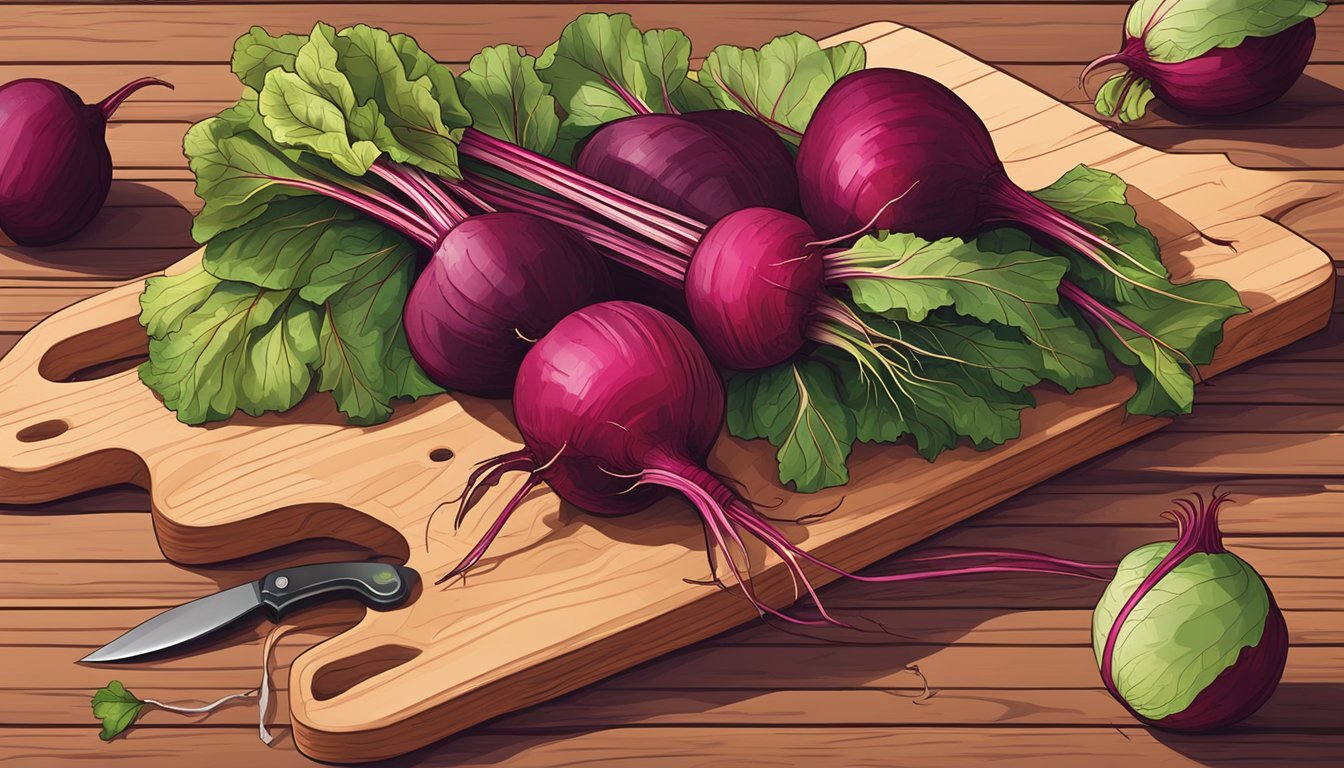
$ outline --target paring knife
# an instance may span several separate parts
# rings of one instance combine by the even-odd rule
[[[263,607],[275,622],[295,605],[317,599],[356,598],[372,608],[384,610],[396,607],[406,600],[419,576],[415,571],[406,567],[367,562],[345,562],[301,566],[277,570],[258,580],[225,590],[167,610],[137,626],[80,660],[84,662],[102,663],[131,661],[189,643],[224,627]]]

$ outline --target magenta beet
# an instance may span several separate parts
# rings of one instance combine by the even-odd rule
[[[533,342],[546,334],[556,322],[573,310],[607,298],[611,288],[605,261],[590,244],[564,227],[531,214],[503,212],[471,216],[448,230],[410,293],[404,311],[404,322],[411,353],[432,380],[444,388],[483,397],[507,397],[512,391],[517,369]]]
[[[811,244],[818,239],[811,227],[797,216],[776,209],[756,207],[733,212],[710,227],[697,245],[685,277],[685,296],[697,334],[714,360],[734,370],[749,370],[775,365],[797,353],[804,343],[814,307],[824,294],[823,261],[820,248]]]
[[[32,246],[50,245],[67,239],[85,227],[100,210],[109,192],[113,165],[105,139],[106,122],[125,99],[138,90],[149,85],[173,86],[155,78],[142,78],[125,85],[97,104],[85,105],[75,92],[56,82],[39,79],[21,79],[0,86],[0,229],[18,244]]]
[[[798,189],[791,155],[778,135],[759,121],[743,113],[715,110],[678,115],[658,114],[635,115],[608,123],[587,137],[575,161],[575,168],[582,174],[651,203],[709,224],[738,209],[757,206],[796,211]]]

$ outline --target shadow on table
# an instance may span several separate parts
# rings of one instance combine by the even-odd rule
[[[183,258],[198,247],[190,235],[192,214],[169,194],[139,182],[114,180],[106,204],[91,223],[69,240],[50,246],[38,247],[14,245],[0,235],[0,258],[17,264],[34,266],[46,273],[67,273],[71,277],[98,279],[129,279],[161,270]]]
[[[1344,713],[1344,684],[1300,682],[1280,684],[1270,700],[1263,708],[1243,723],[1228,730],[1228,734],[1252,731],[1268,732],[1267,738],[1286,740],[1297,738],[1310,739],[1308,723],[1322,723],[1322,713]],[[1150,732],[1163,745],[1191,760],[1212,768],[1248,764],[1247,755],[1219,738],[1219,734],[1182,734],[1165,732],[1155,729]]]
[[[1244,167],[1294,167],[1317,164],[1294,157],[1294,150],[1327,150],[1339,147],[1339,130],[1330,124],[1336,121],[1321,114],[1338,110],[1344,102],[1344,89],[1310,76],[1303,76],[1290,92],[1276,102],[1242,114],[1224,116],[1190,115],[1155,100],[1150,108],[1152,115],[1167,122],[1172,130],[1157,129],[1146,120],[1129,126],[1117,126],[1118,131],[1143,144],[1167,152],[1214,151],[1209,148],[1188,149],[1183,146],[1193,140],[1212,139],[1225,143],[1241,140],[1254,147],[1232,146],[1225,151],[1233,162]]]

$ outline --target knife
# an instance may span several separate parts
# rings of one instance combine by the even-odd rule
[[[277,621],[294,606],[318,599],[356,598],[372,608],[382,610],[393,608],[406,601],[419,576],[415,571],[406,567],[368,562],[345,562],[301,566],[277,570],[256,581],[221,591],[167,610],[137,626],[79,661],[101,663],[132,661],[189,643],[218,630],[260,609],[266,609],[272,621]]]

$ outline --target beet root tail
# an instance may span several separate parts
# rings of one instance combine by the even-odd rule
[[[745,597],[762,617],[773,616],[797,626],[835,626],[854,629],[852,625],[836,617],[828,610],[803,566],[807,564],[827,571],[838,576],[865,583],[888,583],[987,573],[1028,573],[1067,576],[1105,582],[1110,579],[1115,565],[1085,562],[1014,549],[943,553],[914,558],[913,562],[938,563],[939,567],[898,574],[871,576],[853,574],[803,550],[707,471],[687,461],[671,461],[664,467],[648,469],[641,474],[640,484],[655,484],[677,491],[686,497],[699,513],[705,526],[707,546],[717,546]],[[822,618],[813,620],[800,618],[773,607],[760,598],[751,584],[749,554],[740,531],[748,534],[781,560],[794,585],[795,599],[806,594]],[[716,570],[714,554],[711,550],[708,555],[712,571]],[[964,566],[951,561],[969,561],[978,561]]]
[[[459,509],[454,521],[454,530],[458,529],[471,509],[479,502],[484,492],[500,483],[505,475],[514,472],[528,472],[530,476],[482,538],[461,563],[446,575],[434,583],[440,584],[462,573],[478,561],[500,531],[505,523],[526,496],[540,481],[536,475],[537,465],[535,458],[527,450],[520,450],[495,457],[482,462],[474,468],[459,496],[439,506],[460,502]],[[434,514],[431,514],[426,526],[425,546],[428,550]]]

